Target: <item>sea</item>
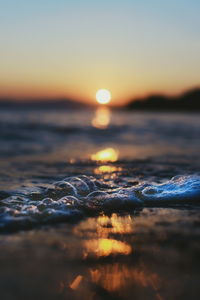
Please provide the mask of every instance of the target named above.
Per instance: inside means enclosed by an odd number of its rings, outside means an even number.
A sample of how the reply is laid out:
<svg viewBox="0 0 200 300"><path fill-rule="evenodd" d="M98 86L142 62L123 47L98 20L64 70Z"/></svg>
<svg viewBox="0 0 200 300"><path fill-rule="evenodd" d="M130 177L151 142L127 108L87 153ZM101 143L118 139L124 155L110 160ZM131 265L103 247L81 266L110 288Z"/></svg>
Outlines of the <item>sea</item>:
<svg viewBox="0 0 200 300"><path fill-rule="evenodd" d="M101 106L94 109L40 108L3 108L0 112L0 247L1 256L0 289L4 299L126 299L199 299L200 291L198 286L199 274L200 226L200 119L198 113L128 111Z"/></svg>

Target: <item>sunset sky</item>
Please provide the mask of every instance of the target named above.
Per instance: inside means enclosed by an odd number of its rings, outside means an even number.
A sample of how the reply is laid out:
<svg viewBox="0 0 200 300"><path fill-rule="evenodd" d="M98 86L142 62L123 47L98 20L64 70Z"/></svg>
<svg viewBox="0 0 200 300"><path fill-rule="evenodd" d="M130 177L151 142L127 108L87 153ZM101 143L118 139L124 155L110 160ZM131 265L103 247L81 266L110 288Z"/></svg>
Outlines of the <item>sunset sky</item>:
<svg viewBox="0 0 200 300"><path fill-rule="evenodd" d="M200 85L200 0L170 0L166 1L146 0L137 1L131 0L103 0L99 1L91 0L75 0L71 1L63 0L6 0L0 2L0 38L1 42L0 53L0 97L28 98L41 97L68 97L90 102L95 101L95 94L98 89L104 88L110 90L114 104L123 104L131 98L155 92L174 94L193 87Z"/></svg>

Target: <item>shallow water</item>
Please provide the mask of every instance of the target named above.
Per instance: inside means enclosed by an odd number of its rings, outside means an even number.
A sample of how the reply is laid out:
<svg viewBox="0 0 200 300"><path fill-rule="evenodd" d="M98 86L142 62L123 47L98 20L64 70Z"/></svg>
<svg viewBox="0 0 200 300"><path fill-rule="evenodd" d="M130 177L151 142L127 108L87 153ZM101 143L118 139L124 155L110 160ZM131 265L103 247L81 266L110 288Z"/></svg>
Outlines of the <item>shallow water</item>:
<svg viewBox="0 0 200 300"><path fill-rule="evenodd" d="M200 291L198 286L200 233L199 229L200 179L199 157L200 149L199 131L200 119L198 114L136 113L102 110L95 111L62 111L42 110L0 111L1 130L0 135L1 144L0 151L1 174L0 191L0 234L1 294L6 299L129 299L199 299Z"/></svg>
<svg viewBox="0 0 200 300"><path fill-rule="evenodd" d="M6 158L38 156L47 155L51 155L52 159L57 160L63 159L62 163L74 159L90 159L92 154L106 148L111 147L118 151L120 160L126 159L131 160L151 157L168 156L180 156L187 159L192 156L197 157L200 145L199 138L199 114L154 113L126 112L115 111L113 112L107 110L105 119L105 110L98 112L92 111L30 110L9 111L3 110L0 113L1 137L1 143L0 156Z"/></svg>
<svg viewBox="0 0 200 300"><path fill-rule="evenodd" d="M0 158L2 163L1 174L1 218L0 227L1 231L33 227L39 224L79 219L95 212L126 210L128 212L137 207L152 206L187 205L191 204L199 205L199 151L200 147L199 134L199 116L194 114L138 113L103 110L98 108L96 112L92 111L72 111L68 112L47 110L2 111L0 115L1 125L1 141ZM183 176L177 179L170 179L177 175Z"/></svg>
<svg viewBox="0 0 200 300"><path fill-rule="evenodd" d="M32 187L28 186L17 190L2 193L0 216L0 231L14 231L20 229L27 229L35 227L41 224L51 224L59 222L66 222L77 221L92 214L98 214L124 211L131 212L138 208L153 206L154 207L164 206L165 207L177 205L181 206L190 205L200 205L200 176L195 175L181 176L176 176L169 180L162 183L152 183L149 181L143 181L139 180L134 183L124 179L122 183L117 185L113 179L110 183L98 180L91 176L81 175L76 177L68 177L56 182Z"/></svg>
<svg viewBox="0 0 200 300"><path fill-rule="evenodd" d="M199 299L200 290L199 283L199 266L200 236L199 209L185 209L153 208L149 209L145 208L132 214L112 214L108 216L90 217L74 225L69 224L44 227L39 229L0 236L0 263L1 267L0 274L0 286L3 299L90 299L151 299L164 300Z"/></svg>

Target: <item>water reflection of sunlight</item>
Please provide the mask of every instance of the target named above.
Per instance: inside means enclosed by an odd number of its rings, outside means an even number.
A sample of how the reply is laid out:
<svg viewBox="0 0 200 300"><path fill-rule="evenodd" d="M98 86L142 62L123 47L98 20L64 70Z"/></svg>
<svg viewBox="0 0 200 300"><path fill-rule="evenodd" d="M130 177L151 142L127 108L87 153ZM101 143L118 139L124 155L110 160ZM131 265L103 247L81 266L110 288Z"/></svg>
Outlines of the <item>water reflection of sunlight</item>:
<svg viewBox="0 0 200 300"><path fill-rule="evenodd" d="M114 162L118 160L118 158L119 154L117 150L113 148L106 148L106 149L99 151L95 154L93 154L92 153L91 158L93 161L102 162Z"/></svg>
<svg viewBox="0 0 200 300"><path fill-rule="evenodd" d="M127 255L131 253L133 251L132 250L131 246L123 242L114 239L98 238L100 239L92 240L88 240L84 242L84 244L86 252L85 251L85 256L86 258L89 254L93 256L93 255L98 257L107 256L115 254L120 254Z"/></svg>
<svg viewBox="0 0 200 300"><path fill-rule="evenodd" d="M107 107L100 107L96 109L95 116L92 120L91 123L93 127L101 129L106 129L110 123L111 116L111 112L109 108Z"/></svg>
<svg viewBox="0 0 200 300"><path fill-rule="evenodd" d="M97 174L101 174L119 172L123 170L121 169L123 168L109 165L103 165L101 166L100 166L96 168L95 167L94 173Z"/></svg>
<svg viewBox="0 0 200 300"><path fill-rule="evenodd" d="M83 297L88 299L94 296L92 287L98 288L96 295L98 299L98 291L103 290L107 292L108 297L114 292L121 299L128 295L129 299L131 294L139 295L141 299L147 299L150 293L154 297L151 299L164 300L161 291L163 283L160 276L155 272L147 268L144 263L139 262L135 264L131 263L129 265L130 259L127 264L125 259L119 262L112 260L106 260L102 265L97 259L97 263L93 262L93 265L87 266L87 271L79 273L70 280L68 284L68 287L75 292L74 296L79 295L77 296ZM120 255L129 256L133 251L132 245L128 243L130 234L130 239L135 230L133 217L131 215L121 216L117 214L113 214L110 216L102 215L96 218L90 218L77 225L74 229L74 234L82 240L83 254L83 259L92 258L100 259L114 255ZM127 235L125 243L124 241L124 235Z"/></svg>
<svg viewBox="0 0 200 300"><path fill-rule="evenodd" d="M110 234L129 234L134 232L134 228L133 219L130 215L122 216L120 216L115 213L114 213L110 216L102 215L96 218L88 218L86 221L82 222L74 228L74 234L80 236L80 237L96 239L97 238L108 238Z"/></svg>
<svg viewBox="0 0 200 300"><path fill-rule="evenodd" d="M76 290L79 286L83 278L83 276L79 275L71 282L72 283L68 286L73 290Z"/></svg>
<svg viewBox="0 0 200 300"><path fill-rule="evenodd" d="M118 216L117 214L113 213L110 217L103 215L98 217L97 219L97 231L99 232L98 230L101 229L100 235L102 235L102 227L104 231L104 234L108 236L110 233L121 234L128 234L133 232L133 221L130 215L122 216Z"/></svg>
<svg viewBox="0 0 200 300"><path fill-rule="evenodd" d="M87 273L83 275L77 275L68 286L74 291L75 291L79 294L74 294L74 296L79 295L78 299L84 298L85 299L95 299L93 292L95 291L89 288L93 287L99 287L99 290L103 289L109 293L117 293L120 299L131 299L131 295L135 296L139 299L149 299L149 294L151 299L163 300L165 299L162 294L163 280L159 275L159 274L149 269L143 264L135 266L123 263L107 263L109 264L97 265L93 267L89 267ZM65 286L63 283L61 289L64 290ZM108 300L112 294L108 294Z"/></svg>
<svg viewBox="0 0 200 300"><path fill-rule="evenodd" d="M118 263L112 265L100 266L96 269L90 269L90 273L91 281L101 286L105 289L111 292L119 290L125 287L127 288L134 284L140 286L144 288L151 288L156 295L156 299L163 299L159 293L159 289L161 285L161 281L159 276L155 273L150 272L144 269L138 269L131 266L130 267L124 264L116 264Z"/></svg>
<svg viewBox="0 0 200 300"><path fill-rule="evenodd" d="M89 256L94 256L99 257L119 254L122 255L129 255L132 251L132 247L128 244L113 238L113 235L111 239L109 234L129 234L133 232L133 222L132 218L128 215L129 216L119 216L116 214L112 214L112 216L110 217L104 215L100 216L96 219L91 218L84 222L79 225L74 232L75 234L80 236L84 236L85 239L83 243L83 257L86 258Z"/></svg>

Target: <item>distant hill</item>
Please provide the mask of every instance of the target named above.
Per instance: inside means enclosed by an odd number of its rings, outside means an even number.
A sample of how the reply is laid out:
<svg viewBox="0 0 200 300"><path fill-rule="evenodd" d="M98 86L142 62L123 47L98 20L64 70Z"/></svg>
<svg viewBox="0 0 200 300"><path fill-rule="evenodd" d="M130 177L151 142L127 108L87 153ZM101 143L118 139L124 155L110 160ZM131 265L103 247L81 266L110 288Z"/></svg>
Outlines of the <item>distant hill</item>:
<svg viewBox="0 0 200 300"><path fill-rule="evenodd" d="M165 95L159 94L152 95L145 97L131 100L124 108L127 110L135 110L158 111L196 111L200 112L200 88L196 88L188 91L178 96L174 97L170 97ZM18 109L39 109L60 110L65 109L69 110L82 109L86 109L94 106L84 103L72 100L73 99L51 99L47 100L41 99L26 100L6 99L0 98L0 109L5 108L17 110Z"/></svg>
<svg viewBox="0 0 200 300"><path fill-rule="evenodd" d="M126 109L130 110L134 110L167 111L200 111L200 88L196 88L188 91L176 97L169 97L162 95L152 95L144 98L136 99L131 101L126 105Z"/></svg>
<svg viewBox="0 0 200 300"><path fill-rule="evenodd" d="M69 99L59 99L43 100L45 99L40 100L36 99L37 100L20 100L20 101L13 99L0 99L0 108L19 109L47 109L52 110L52 109L56 110L63 109L81 109L89 107L88 105L83 103L79 102Z"/></svg>

